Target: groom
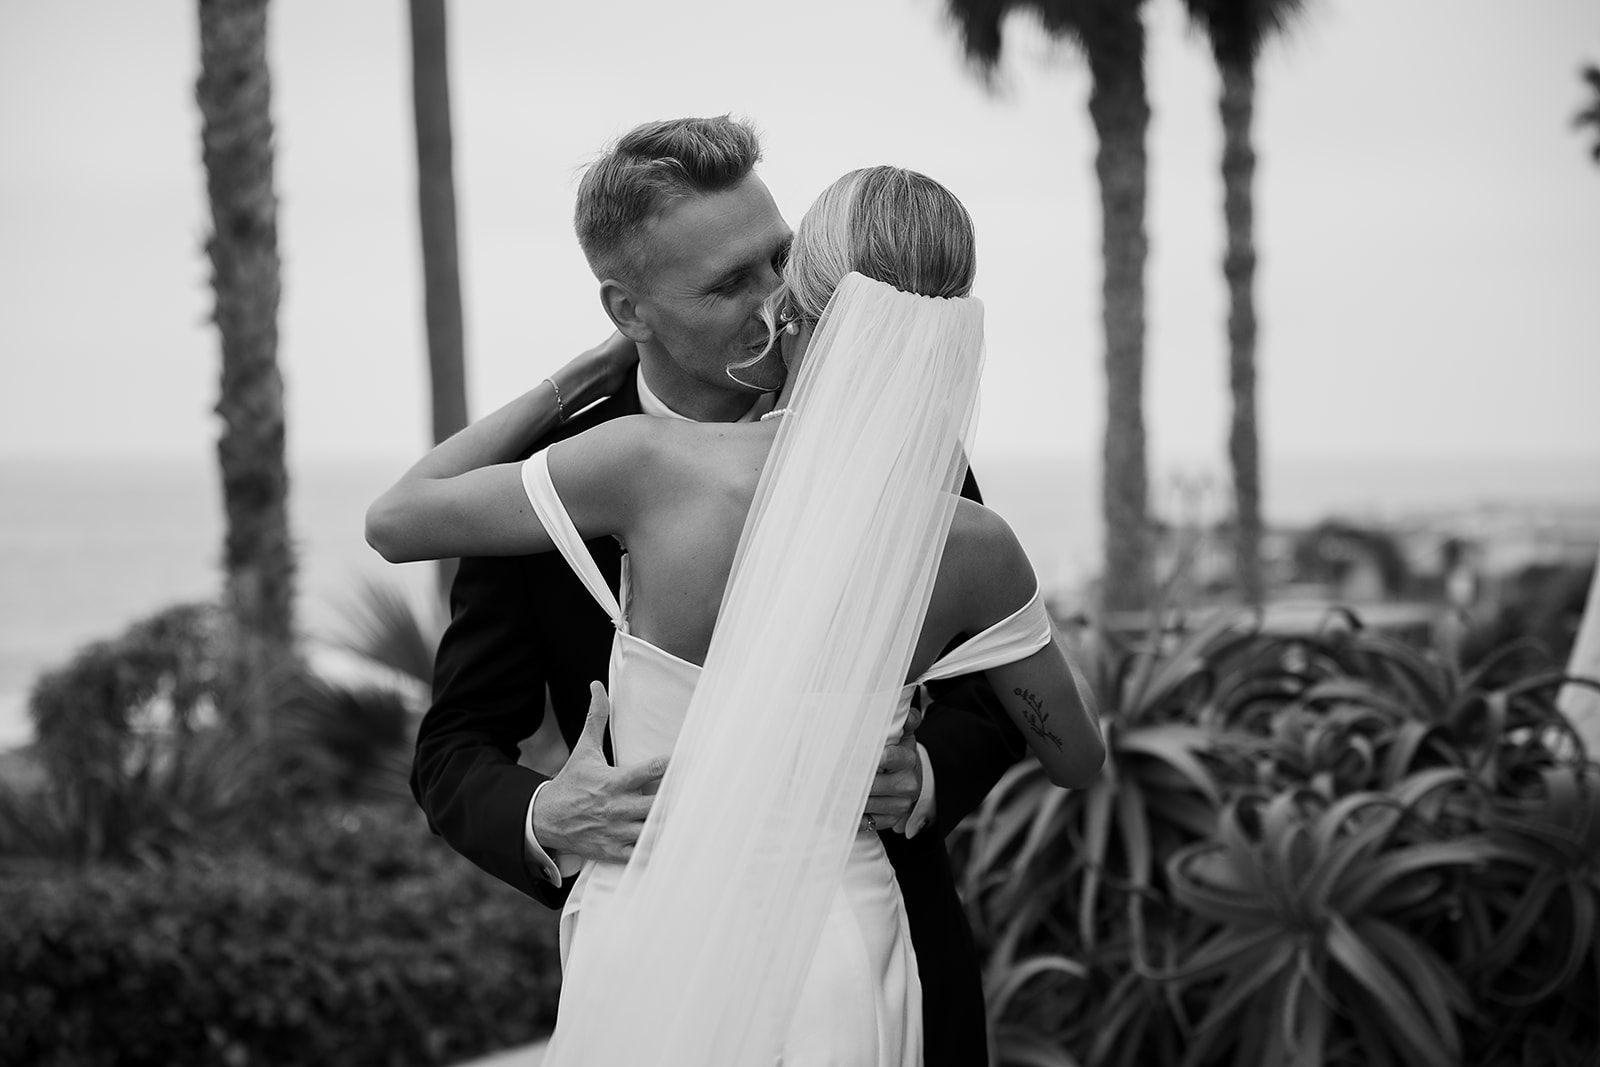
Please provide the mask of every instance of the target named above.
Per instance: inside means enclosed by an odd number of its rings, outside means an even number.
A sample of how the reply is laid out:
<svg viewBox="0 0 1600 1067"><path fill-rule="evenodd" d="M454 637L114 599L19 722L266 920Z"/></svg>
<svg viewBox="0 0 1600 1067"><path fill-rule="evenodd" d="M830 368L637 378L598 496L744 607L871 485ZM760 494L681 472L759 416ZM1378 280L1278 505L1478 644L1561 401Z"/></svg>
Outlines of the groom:
<svg viewBox="0 0 1600 1067"><path fill-rule="evenodd" d="M482 868L549 906L559 908L583 859L624 859L638 838L661 767L612 768L601 753L602 719L587 717L590 681L606 678L613 631L610 621L558 553L533 556L461 559L451 596L452 619L437 653L433 701L419 731L411 788L436 833ZM651 122L628 133L586 172L578 193L575 226L619 338L557 372L555 387L565 423L537 448L628 413L731 423L760 417L784 378L778 359L751 361L768 340L757 309L778 284L791 233L754 169L761 153L755 132L724 117ZM980 676L939 684L914 736L885 750L866 810L869 824L878 827L904 897L923 992L925 1064L967 1067L986 1062L985 1019L977 956L954 885L943 836L976 806L1022 749ZM545 693L572 755L550 779L518 764L518 747L544 720ZM575 407L591 398L571 385L630 362L637 351L638 369L613 375L606 397L578 415ZM614 590L620 575L620 552L614 539L587 545ZM970 474L963 494L978 499Z"/></svg>

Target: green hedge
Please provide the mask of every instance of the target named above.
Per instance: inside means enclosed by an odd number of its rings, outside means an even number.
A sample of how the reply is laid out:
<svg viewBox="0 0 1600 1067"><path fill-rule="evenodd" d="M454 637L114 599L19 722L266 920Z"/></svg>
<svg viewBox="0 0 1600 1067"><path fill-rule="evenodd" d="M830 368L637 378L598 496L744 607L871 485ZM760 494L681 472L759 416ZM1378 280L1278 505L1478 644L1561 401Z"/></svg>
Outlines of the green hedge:
<svg viewBox="0 0 1600 1067"><path fill-rule="evenodd" d="M0 1063L65 1065L446 1064L538 1038L552 1027L559 980L555 915L476 870L427 834L413 808L327 809L283 826L241 848L194 848L158 870L89 869L0 876Z"/></svg>

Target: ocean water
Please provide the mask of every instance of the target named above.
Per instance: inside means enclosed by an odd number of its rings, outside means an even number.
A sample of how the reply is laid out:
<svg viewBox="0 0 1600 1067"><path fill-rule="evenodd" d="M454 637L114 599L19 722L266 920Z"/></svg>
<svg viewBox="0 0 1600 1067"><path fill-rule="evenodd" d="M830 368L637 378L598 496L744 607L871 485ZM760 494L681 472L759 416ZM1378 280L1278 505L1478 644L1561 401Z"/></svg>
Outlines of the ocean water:
<svg viewBox="0 0 1600 1067"><path fill-rule="evenodd" d="M191 461L0 460L0 747L24 742L32 731L26 713L27 694L39 672L64 664L82 644L118 634L128 624L176 602L214 597L220 588L222 521L217 470L202 459ZM1499 502L1512 505L1600 504L1600 464L1596 461L1399 462L1314 461L1268 466L1265 479L1269 521L1299 523L1333 513L1370 518ZM299 620L315 647L340 629L342 611L366 579L397 583L420 602L434 588L431 564L388 565L365 545L361 530L365 507L405 467L406 460L297 463L291 473L291 522L299 559ZM1060 458L985 456L980 452L975 466L988 503L1010 520L1048 589L1069 592L1090 572L1099 548L1096 469L1087 461ZM1182 484L1155 471L1152 496L1167 514L1215 514L1222 504L1219 488Z"/></svg>

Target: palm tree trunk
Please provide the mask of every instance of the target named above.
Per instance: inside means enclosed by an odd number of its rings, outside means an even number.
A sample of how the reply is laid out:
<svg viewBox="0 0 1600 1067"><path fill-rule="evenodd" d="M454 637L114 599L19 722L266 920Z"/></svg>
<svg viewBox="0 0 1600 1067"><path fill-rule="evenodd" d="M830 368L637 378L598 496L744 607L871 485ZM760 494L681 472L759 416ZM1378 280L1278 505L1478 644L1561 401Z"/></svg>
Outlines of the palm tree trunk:
<svg viewBox="0 0 1600 1067"><path fill-rule="evenodd" d="M225 602L235 628L228 691L243 701L263 678L293 662L293 584L295 565L288 524L283 385L276 358L276 316L280 293L269 76L266 53L267 0L199 0L201 71L197 87L213 233L208 244L222 353L221 393L216 409L224 423L218 446L226 518L225 553Z"/></svg>
<svg viewBox="0 0 1600 1067"><path fill-rule="evenodd" d="M1098 138L1096 164L1102 207L1104 361L1107 384L1107 419L1103 444L1102 493L1105 544L1103 554L1102 609L1110 612L1148 607L1152 586L1146 449L1143 417L1144 299L1146 168L1145 138L1149 120L1143 72L1144 30L1135 9L1121 17L1117 31L1089 55L1093 84L1089 107Z"/></svg>
<svg viewBox="0 0 1600 1067"><path fill-rule="evenodd" d="M424 273L425 307L431 391L432 429L435 443L442 442L468 423L464 362L464 331L459 269L447 52L446 15L443 0L410 0L412 46L413 100L418 162L418 197ZM441 560L439 570L440 592L446 597L454 574L455 560Z"/></svg>
<svg viewBox="0 0 1600 1067"><path fill-rule="evenodd" d="M1253 241L1253 177L1255 166L1251 129L1253 114L1254 78L1251 62L1221 64L1222 88L1220 107L1224 135L1223 174L1227 244L1224 265L1230 300L1228 328L1230 347L1229 375L1232 407L1228 448L1235 496L1235 572L1245 603L1259 607L1265 595L1261 548L1263 534L1256 401L1255 353L1257 326L1252 293L1256 259Z"/></svg>

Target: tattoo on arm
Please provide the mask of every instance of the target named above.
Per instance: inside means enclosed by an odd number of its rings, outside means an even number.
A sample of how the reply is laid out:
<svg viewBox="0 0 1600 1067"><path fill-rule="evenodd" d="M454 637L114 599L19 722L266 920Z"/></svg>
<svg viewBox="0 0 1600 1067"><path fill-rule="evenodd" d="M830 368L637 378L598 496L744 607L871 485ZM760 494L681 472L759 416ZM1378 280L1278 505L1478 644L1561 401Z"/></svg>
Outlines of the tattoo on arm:
<svg viewBox="0 0 1600 1067"><path fill-rule="evenodd" d="M1042 739L1051 741L1059 752L1063 746L1062 740L1048 726L1049 713L1044 708L1043 701L1035 694L1028 690L1019 687L1013 689L1013 694L1021 698L1027 706L1024 716L1031 730Z"/></svg>

